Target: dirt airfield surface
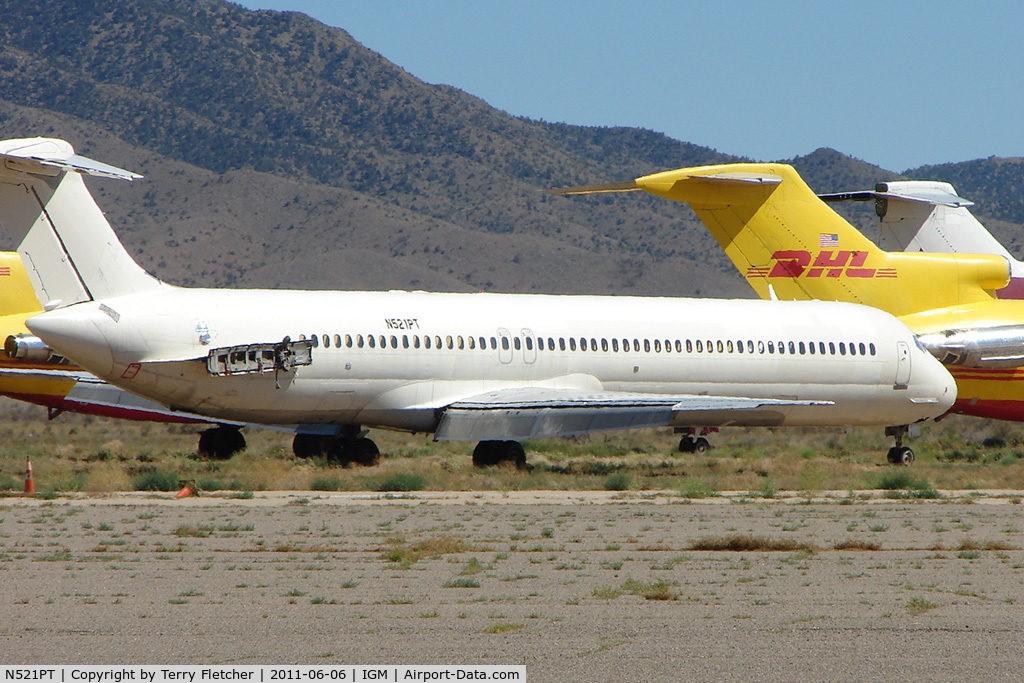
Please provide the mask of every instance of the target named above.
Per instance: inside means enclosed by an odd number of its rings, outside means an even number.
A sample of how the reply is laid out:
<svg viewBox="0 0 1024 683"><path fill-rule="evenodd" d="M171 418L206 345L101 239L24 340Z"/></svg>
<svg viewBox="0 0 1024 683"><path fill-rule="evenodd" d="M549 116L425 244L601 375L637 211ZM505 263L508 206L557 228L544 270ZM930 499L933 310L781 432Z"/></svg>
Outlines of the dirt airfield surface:
<svg viewBox="0 0 1024 683"><path fill-rule="evenodd" d="M135 494L92 497L0 499L0 664L524 664L530 681L825 680L1020 680L1023 662L1024 492L945 492L939 500L899 500L841 492L761 500L740 493L690 501L668 493L531 492L417 493L406 497L359 493L256 493L252 499ZM753 544L749 550L722 549L731 541Z"/></svg>

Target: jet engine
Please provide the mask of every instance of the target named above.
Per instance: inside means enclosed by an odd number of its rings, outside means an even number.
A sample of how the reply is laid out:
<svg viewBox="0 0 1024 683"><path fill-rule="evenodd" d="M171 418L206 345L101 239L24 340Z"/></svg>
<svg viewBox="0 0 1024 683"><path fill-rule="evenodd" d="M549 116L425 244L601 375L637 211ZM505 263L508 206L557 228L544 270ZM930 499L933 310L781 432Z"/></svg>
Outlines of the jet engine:
<svg viewBox="0 0 1024 683"><path fill-rule="evenodd" d="M49 347L39 338L33 335L24 334L8 335L5 341L4 352L9 359L31 362L54 363L61 362L65 359Z"/></svg>
<svg viewBox="0 0 1024 683"><path fill-rule="evenodd" d="M920 344L945 365L972 368L1012 368L1024 366L1024 325L1009 325L985 328L963 329L953 329L919 335L917 338Z"/></svg>

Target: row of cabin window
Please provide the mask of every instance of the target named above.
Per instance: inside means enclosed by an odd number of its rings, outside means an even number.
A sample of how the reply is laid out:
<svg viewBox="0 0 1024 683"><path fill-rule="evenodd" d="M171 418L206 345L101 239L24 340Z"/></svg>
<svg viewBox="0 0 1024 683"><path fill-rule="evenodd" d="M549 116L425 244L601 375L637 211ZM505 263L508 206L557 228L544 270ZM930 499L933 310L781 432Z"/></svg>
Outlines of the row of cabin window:
<svg viewBox="0 0 1024 683"><path fill-rule="evenodd" d="M874 343L852 342L793 341L711 340L679 340L621 339L621 351L666 353L695 353L748 353L789 355L877 355ZM534 349L534 337L466 337L449 335L445 337L424 335L422 339L422 348L431 348L496 350L500 344L502 350ZM387 348L398 349L421 348L421 337L417 335L378 335L343 335L334 334L333 347L360 348ZM620 352L620 339L615 339L577 338L557 338L557 348L561 351L594 351L613 352ZM326 334L310 336L313 347L332 348L332 336ZM556 340L552 337L536 337L536 350L556 350Z"/></svg>

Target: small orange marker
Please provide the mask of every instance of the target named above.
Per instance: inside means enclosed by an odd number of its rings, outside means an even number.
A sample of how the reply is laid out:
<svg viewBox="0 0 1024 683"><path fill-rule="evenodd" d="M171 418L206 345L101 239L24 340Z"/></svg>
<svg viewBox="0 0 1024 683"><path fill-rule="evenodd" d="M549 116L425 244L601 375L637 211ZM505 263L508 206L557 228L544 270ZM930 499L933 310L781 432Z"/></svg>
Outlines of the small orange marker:
<svg viewBox="0 0 1024 683"><path fill-rule="evenodd" d="M24 493L35 493L35 489L33 475L33 470L31 460L27 458L26 473L26 477L24 487Z"/></svg>

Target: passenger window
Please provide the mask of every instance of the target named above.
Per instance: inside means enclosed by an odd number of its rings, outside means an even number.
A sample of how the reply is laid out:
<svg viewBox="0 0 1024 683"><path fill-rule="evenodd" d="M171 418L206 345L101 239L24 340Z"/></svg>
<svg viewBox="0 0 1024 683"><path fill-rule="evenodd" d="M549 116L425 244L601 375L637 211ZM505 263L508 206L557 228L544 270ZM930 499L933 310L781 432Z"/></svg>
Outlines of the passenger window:
<svg viewBox="0 0 1024 683"><path fill-rule="evenodd" d="M316 334L312 334L310 339L311 339L313 349L314 348L318 348L319 344L318 341L318 337Z"/></svg>
<svg viewBox="0 0 1024 683"><path fill-rule="evenodd" d="M453 339L451 335L446 335L446 343L447 349L451 350L452 349L454 348L454 344Z"/></svg>
<svg viewBox="0 0 1024 683"><path fill-rule="evenodd" d="M421 343L419 335L414 335L413 338L413 345L415 349L419 349L421 347Z"/></svg>
<svg viewBox="0 0 1024 683"><path fill-rule="evenodd" d="M364 339L362 335L361 334L356 336L356 345L359 349L364 347Z"/></svg>
<svg viewBox="0 0 1024 683"><path fill-rule="evenodd" d="M470 350L474 350L476 347L475 340L476 339L470 336L471 337L468 337L468 346Z"/></svg>
<svg viewBox="0 0 1024 683"><path fill-rule="evenodd" d="M794 342L790 341L788 345L788 349L790 354L795 354L796 350Z"/></svg>
<svg viewBox="0 0 1024 683"><path fill-rule="evenodd" d="M822 356L826 354L826 350L825 343L823 342L819 342L818 344L819 348L819 352Z"/></svg>
<svg viewBox="0 0 1024 683"><path fill-rule="evenodd" d="M409 336L407 335L403 335L402 338L402 345L404 349L409 349L410 347L410 343Z"/></svg>
<svg viewBox="0 0 1024 683"><path fill-rule="evenodd" d="M722 341L718 340L716 344L716 349L718 353L724 353L724 345Z"/></svg>
<svg viewBox="0 0 1024 683"><path fill-rule="evenodd" d="M503 336L502 338L501 336L501 344L502 350L509 350L510 346L508 338Z"/></svg>
<svg viewBox="0 0 1024 683"><path fill-rule="evenodd" d="M875 345L873 343L869 343L869 347L870 355L874 356L876 353Z"/></svg>
<svg viewBox="0 0 1024 683"><path fill-rule="evenodd" d="M734 349L732 340L727 340L727 342L726 346L727 352L731 353L735 350Z"/></svg>
<svg viewBox="0 0 1024 683"><path fill-rule="evenodd" d="M514 347L516 351L521 350L521 341L519 337L515 337L513 341L514 341Z"/></svg>
<svg viewBox="0 0 1024 683"><path fill-rule="evenodd" d="M396 336L392 335L390 339L391 343L391 348L393 349L397 349L398 347L398 341Z"/></svg>
<svg viewBox="0 0 1024 683"><path fill-rule="evenodd" d="M555 343L553 338L549 337L547 341L548 341L548 350L555 350Z"/></svg>
<svg viewBox="0 0 1024 683"><path fill-rule="evenodd" d="M379 339L379 345L382 349L387 347L387 341L385 336L380 334Z"/></svg>
<svg viewBox="0 0 1024 683"><path fill-rule="evenodd" d="M581 351L586 351L588 350L587 339L585 338L580 338L580 347Z"/></svg>
<svg viewBox="0 0 1024 683"><path fill-rule="evenodd" d="M856 344L851 342L849 345L849 352L851 356L856 355L857 353Z"/></svg>
<svg viewBox="0 0 1024 683"><path fill-rule="evenodd" d="M613 352L618 352L619 350L619 342L618 338L613 338L612 341L612 348Z"/></svg>
<svg viewBox="0 0 1024 683"><path fill-rule="evenodd" d="M346 348L352 348L353 344L353 340L351 335L346 333L345 338L345 344Z"/></svg>
<svg viewBox="0 0 1024 683"><path fill-rule="evenodd" d="M841 342L839 344L839 354L845 356L846 352L845 343Z"/></svg>
<svg viewBox="0 0 1024 683"><path fill-rule="evenodd" d="M598 348L596 339L591 337L590 342L590 347L592 351L596 352Z"/></svg>
<svg viewBox="0 0 1024 683"><path fill-rule="evenodd" d="M566 349L565 339L563 338L559 338L559 347L561 351L565 351Z"/></svg>
<svg viewBox="0 0 1024 683"><path fill-rule="evenodd" d="M859 349L860 355L866 355L866 351L865 344L863 343L859 343Z"/></svg>
<svg viewBox="0 0 1024 683"><path fill-rule="evenodd" d="M815 343L813 342L809 342L808 345L808 349L811 355L814 355L816 352Z"/></svg>
<svg viewBox="0 0 1024 683"><path fill-rule="evenodd" d="M460 335L461 336L457 336L457 346L459 350L463 350L465 347L464 342L464 338Z"/></svg>
<svg viewBox="0 0 1024 683"><path fill-rule="evenodd" d="M661 340L656 339L655 341L654 339L654 351L660 353L662 348L661 344Z"/></svg>
<svg viewBox="0 0 1024 683"><path fill-rule="evenodd" d="M601 343L601 349L603 352L607 352L609 350L609 346L608 341L606 338L602 338Z"/></svg>
<svg viewBox="0 0 1024 683"><path fill-rule="evenodd" d="M575 338L570 337L569 340L569 345L570 351L576 351L576 342Z"/></svg>
<svg viewBox="0 0 1024 683"><path fill-rule="evenodd" d="M778 344L777 349L778 347L778 352L781 356L785 354L785 346L784 342L780 341Z"/></svg>
<svg viewBox="0 0 1024 683"><path fill-rule="evenodd" d="M799 342L799 351L800 355L805 355L806 353L806 349L805 344L803 341Z"/></svg>
<svg viewBox="0 0 1024 683"><path fill-rule="evenodd" d="M439 350L442 349L442 341L440 336L435 334L434 341L435 348Z"/></svg>
<svg viewBox="0 0 1024 683"><path fill-rule="evenodd" d="M644 352L648 353L651 351L651 347L650 340L648 339L644 339L643 344Z"/></svg>
<svg viewBox="0 0 1024 683"><path fill-rule="evenodd" d="M423 340L425 349L431 349L432 345L431 342L431 338L429 335L425 335Z"/></svg>
<svg viewBox="0 0 1024 683"><path fill-rule="evenodd" d="M372 348L376 348L376 338L372 335L368 335L367 338L368 345L372 350Z"/></svg>
<svg viewBox="0 0 1024 683"><path fill-rule="evenodd" d="M757 344L758 352L760 354L764 354L765 352L765 344L763 340L759 340Z"/></svg>
<svg viewBox="0 0 1024 683"><path fill-rule="evenodd" d="M634 338L633 343L633 351L639 353L641 349L641 347L640 343L638 339Z"/></svg>
<svg viewBox="0 0 1024 683"><path fill-rule="evenodd" d="M754 351L754 345L752 341L748 339L746 343L747 347L747 352L749 353L753 353Z"/></svg>
<svg viewBox="0 0 1024 683"><path fill-rule="evenodd" d="M830 341L828 345L829 349L829 353L830 355L834 355L836 354L836 350L835 343Z"/></svg>
<svg viewBox="0 0 1024 683"><path fill-rule="evenodd" d="M692 353L693 351L693 345L690 339L686 339L686 352L688 353Z"/></svg>
<svg viewBox="0 0 1024 683"><path fill-rule="evenodd" d="M544 337L538 337L537 340L537 345L538 351L543 351L545 347L544 341Z"/></svg>
<svg viewBox="0 0 1024 683"><path fill-rule="evenodd" d="M491 350L495 350L497 349L497 345L496 338L492 336L491 338L490 336L490 346Z"/></svg>

